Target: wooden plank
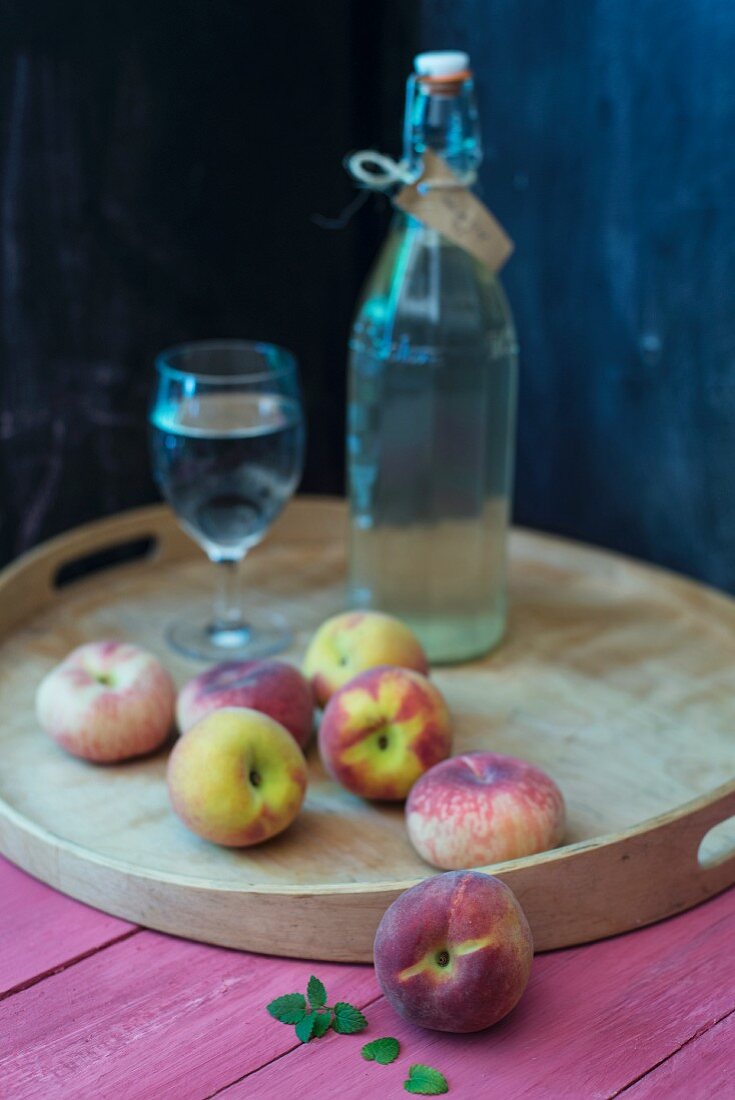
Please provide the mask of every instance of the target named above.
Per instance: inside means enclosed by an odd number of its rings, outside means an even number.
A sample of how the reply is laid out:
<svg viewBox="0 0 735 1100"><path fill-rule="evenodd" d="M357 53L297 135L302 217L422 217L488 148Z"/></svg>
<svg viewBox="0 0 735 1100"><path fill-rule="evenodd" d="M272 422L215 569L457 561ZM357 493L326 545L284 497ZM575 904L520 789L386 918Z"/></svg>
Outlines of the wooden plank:
<svg viewBox="0 0 735 1100"><path fill-rule="evenodd" d="M0 1094L17 1100L92 1097L98 1099L124 1095L125 1100L190 1100L211 1095L216 1090L298 1045L293 1030L268 1016L264 1007L274 996L305 989L312 965L193 944L145 931L0 1003ZM371 968L320 964L317 970L333 1000L348 999L361 1006L377 997L379 991Z"/></svg>
<svg viewBox="0 0 735 1100"><path fill-rule="evenodd" d="M667 1060L621 1094L624 1100L710 1100L735 1095L735 1010L726 1017L689 1042Z"/></svg>
<svg viewBox="0 0 735 1100"><path fill-rule="evenodd" d="M12 990L118 939L134 930L136 926L102 913L79 903L51 889L22 872L0 856L0 998Z"/></svg>
<svg viewBox="0 0 735 1100"><path fill-rule="evenodd" d="M382 997L367 1013L370 1029L359 1036L329 1038L264 1068L225 1091L226 1100L297 1094L308 1080L319 1080L319 1100L346 1096L399 1095L407 1066L422 1061L443 1071L455 1096L467 1096L584 1098L609 1097L661 1061L709 1023L735 1007L735 891L731 891L694 911L654 927L594 945L537 957L528 992L515 1012L493 1030L466 1037L427 1032L401 1021ZM358 1054L363 1042L383 1035L395 1035L403 1045L400 1059L388 1068L365 1063Z"/></svg>

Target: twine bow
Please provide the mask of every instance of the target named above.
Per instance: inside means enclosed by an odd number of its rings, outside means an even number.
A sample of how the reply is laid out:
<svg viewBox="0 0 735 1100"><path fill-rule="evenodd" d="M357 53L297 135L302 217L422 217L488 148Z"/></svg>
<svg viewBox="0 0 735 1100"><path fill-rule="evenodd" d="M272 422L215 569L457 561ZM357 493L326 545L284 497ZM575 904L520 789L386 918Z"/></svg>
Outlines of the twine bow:
<svg viewBox="0 0 735 1100"><path fill-rule="evenodd" d="M373 150L363 150L350 155L346 160L346 168L355 179L364 186L383 193L397 184L410 185L416 183L419 192L442 188L465 188L470 186L476 181L476 173L474 169L455 174L454 179L433 179L419 182L423 168L412 169L405 158L399 161Z"/></svg>

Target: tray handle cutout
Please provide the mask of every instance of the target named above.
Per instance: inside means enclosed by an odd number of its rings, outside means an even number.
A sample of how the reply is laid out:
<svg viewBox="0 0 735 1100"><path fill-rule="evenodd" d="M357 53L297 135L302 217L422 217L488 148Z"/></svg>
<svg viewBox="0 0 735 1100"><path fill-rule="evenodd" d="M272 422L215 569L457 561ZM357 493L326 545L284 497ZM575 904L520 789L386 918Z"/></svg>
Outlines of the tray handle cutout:
<svg viewBox="0 0 735 1100"><path fill-rule="evenodd" d="M120 565L152 558L158 552L159 542L155 535L148 534L120 543L116 543L64 561L57 567L51 581L53 588L58 590L75 581L100 571L104 571Z"/></svg>
<svg viewBox="0 0 735 1100"><path fill-rule="evenodd" d="M700 868L706 870L716 867L727 861L735 860L735 815L726 818L710 828L703 837L699 845L697 857Z"/></svg>
<svg viewBox="0 0 735 1100"><path fill-rule="evenodd" d="M4 608L3 621L0 625L0 636L6 635L36 612L63 598L74 582L124 565L133 567L155 561L157 566L189 557L197 552L194 542L179 526L169 509L160 505L153 505L93 522L69 532L60 535L23 555L0 572L0 598Z"/></svg>
<svg viewBox="0 0 735 1100"><path fill-rule="evenodd" d="M192 552L192 541L180 528L167 508L156 505L96 521L58 537L19 561L18 568L31 570L39 575L48 597L54 599L62 595L65 588L77 580L124 565L138 564L142 565L153 560L157 562L172 561ZM43 605L39 595L38 606Z"/></svg>
<svg viewBox="0 0 735 1100"><path fill-rule="evenodd" d="M696 823L693 839L695 844L694 851L699 877L710 893L722 889L735 882L735 781L719 789L722 793L693 816Z"/></svg>

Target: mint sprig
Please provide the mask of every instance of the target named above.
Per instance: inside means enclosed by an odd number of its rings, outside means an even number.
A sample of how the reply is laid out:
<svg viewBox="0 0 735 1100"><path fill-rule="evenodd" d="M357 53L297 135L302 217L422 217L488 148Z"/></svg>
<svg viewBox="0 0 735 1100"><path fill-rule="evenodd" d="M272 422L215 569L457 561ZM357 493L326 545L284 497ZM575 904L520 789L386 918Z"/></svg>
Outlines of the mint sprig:
<svg viewBox="0 0 735 1100"><path fill-rule="evenodd" d="M326 1005L327 995L325 986L319 979L312 975L309 979L307 987L307 995L311 1009L316 1010L322 1008Z"/></svg>
<svg viewBox="0 0 735 1100"><path fill-rule="evenodd" d="M360 1010L348 1002L337 1002L332 1006L327 1005L327 992L325 986L316 976L311 975L307 984L306 996L300 993L290 993L276 998L267 1005L267 1012L278 1021L295 1027L296 1038L303 1044L324 1036L331 1027L338 1034L349 1035L363 1031L367 1026L367 1020ZM412 1064L409 1069L404 1088L406 1092L417 1095L433 1096L448 1093L449 1087L445 1077L435 1068L421 1064ZM396 1061L400 1051L400 1044L394 1037L386 1036L368 1042L361 1049L362 1058L384 1066Z"/></svg>
<svg viewBox="0 0 735 1100"><path fill-rule="evenodd" d="M312 1037L316 1020L316 1013L312 1012L305 1016L296 1024L295 1029L296 1035L302 1043L308 1043Z"/></svg>
<svg viewBox="0 0 735 1100"><path fill-rule="evenodd" d="M397 1039L390 1037L382 1037L367 1043L362 1047L361 1052L362 1057L366 1060L375 1062L382 1065L386 1065L395 1061L398 1056L400 1049L400 1045Z"/></svg>
<svg viewBox="0 0 735 1100"><path fill-rule="evenodd" d="M346 1002L338 1002L332 1007L327 1005L327 994L325 986L319 979L312 975L308 980L306 997L300 993L286 994L271 1001L267 1006L268 1013L281 1023L295 1026L296 1035L301 1043L306 1043L315 1038L322 1038L331 1026L336 1033L343 1034L352 1034L363 1030L367 1025L367 1021L358 1008Z"/></svg>
<svg viewBox="0 0 735 1100"><path fill-rule="evenodd" d="M275 999L267 1005L267 1010L272 1017L285 1024L298 1024L306 1015L306 998L299 992L282 996Z"/></svg>
<svg viewBox="0 0 735 1100"><path fill-rule="evenodd" d="M332 1026L335 1031L340 1034L353 1034L364 1030L367 1026L367 1021L365 1017L357 1008L346 1002L339 1002L334 1005L334 1018L332 1022Z"/></svg>
<svg viewBox="0 0 735 1100"><path fill-rule="evenodd" d="M445 1077L437 1069L421 1064L410 1065L408 1078L404 1083L404 1090L412 1094L425 1095L438 1095L448 1092L449 1087Z"/></svg>
<svg viewBox="0 0 735 1100"><path fill-rule="evenodd" d="M317 1013L312 1036L314 1038L321 1038L326 1032L329 1029L331 1021L331 1012L327 1011Z"/></svg>

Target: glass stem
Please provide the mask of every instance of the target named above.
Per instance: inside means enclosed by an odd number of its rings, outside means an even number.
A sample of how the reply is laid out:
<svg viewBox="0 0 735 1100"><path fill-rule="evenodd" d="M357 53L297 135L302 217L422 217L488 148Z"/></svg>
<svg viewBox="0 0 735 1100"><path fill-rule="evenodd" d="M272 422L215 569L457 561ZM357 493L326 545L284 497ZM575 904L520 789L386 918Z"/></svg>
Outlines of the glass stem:
<svg viewBox="0 0 735 1100"><path fill-rule="evenodd" d="M242 603L242 592L240 566L240 560L222 560L217 563L219 575L219 582L214 601L214 622L213 626L215 631L233 631L242 630L246 625Z"/></svg>

